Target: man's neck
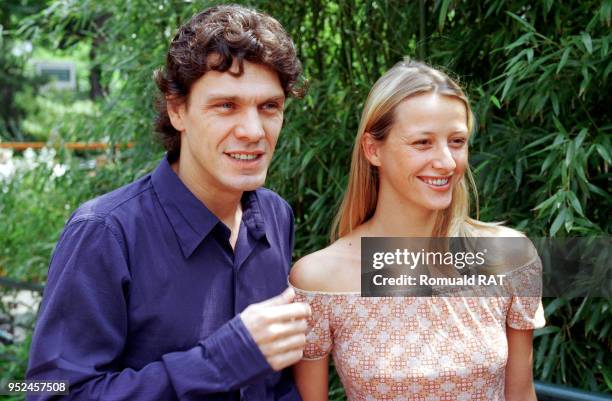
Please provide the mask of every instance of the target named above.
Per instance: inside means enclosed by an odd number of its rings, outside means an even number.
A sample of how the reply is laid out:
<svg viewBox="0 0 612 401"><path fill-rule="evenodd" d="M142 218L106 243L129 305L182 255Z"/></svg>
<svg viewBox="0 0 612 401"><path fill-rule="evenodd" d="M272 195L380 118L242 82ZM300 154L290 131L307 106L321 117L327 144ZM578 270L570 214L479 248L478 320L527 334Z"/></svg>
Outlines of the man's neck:
<svg viewBox="0 0 612 401"><path fill-rule="evenodd" d="M194 195L199 200L221 221L232 231L233 246L237 237L237 233L239 228L242 215L241 200L243 192L233 192L218 190L202 184L197 178L197 174L195 174L193 169L180 169L180 160L171 165L172 169L183 183Z"/></svg>

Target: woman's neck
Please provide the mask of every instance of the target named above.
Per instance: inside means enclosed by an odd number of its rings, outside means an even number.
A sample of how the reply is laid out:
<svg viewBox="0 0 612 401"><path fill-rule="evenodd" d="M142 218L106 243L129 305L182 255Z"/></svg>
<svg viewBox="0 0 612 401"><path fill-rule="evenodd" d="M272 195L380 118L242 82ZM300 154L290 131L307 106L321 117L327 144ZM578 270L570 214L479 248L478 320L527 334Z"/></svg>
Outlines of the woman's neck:
<svg viewBox="0 0 612 401"><path fill-rule="evenodd" d="M431 237L434 230L438 211L424 209L412 204L408 204L390 196L380 196L378 200L375 213L367 222L363 224L363 228L368 235L374 236L397 237Z"/></svg>

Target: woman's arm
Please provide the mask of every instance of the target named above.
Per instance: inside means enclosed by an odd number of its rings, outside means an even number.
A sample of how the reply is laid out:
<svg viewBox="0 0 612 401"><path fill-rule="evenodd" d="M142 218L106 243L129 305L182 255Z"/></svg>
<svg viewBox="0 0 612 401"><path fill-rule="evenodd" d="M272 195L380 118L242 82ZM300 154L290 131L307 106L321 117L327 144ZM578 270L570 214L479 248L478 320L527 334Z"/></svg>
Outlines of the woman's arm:
<svg viewBox="0 0 612 401"><path fill-rule="evenodd" d="M534 388L532 372L533 356L532 337L533 339L533 330L518 330L507 326L508 358L506 369L505 386L505 399L508 401L537 401Z"/></svg>
<svg viewBox="0 0 612 401"><path fill-rule="evenodd" d="M303 360L297 363L293 367L294 379L303 401L328 401L328 391L329 393L328 382L329 356L315 360Z"/></svg>
<svg viewBox="0 0 612 401"><path fill-rule="evenodd" d="M311 357L320 359L304 359L293 365L293 372L295 383L303 401L328 401L329 387L328 381L330 342L332 341L329 323L323 325L314 323L326 314L326 308L322 306L320 297L310 298L312 314L309 324L318 333L316 340L312 339L310 344L314 346L306 357ZM291 270L289 280L292 285L302 290L319 292L332 291L339 291L335 288L330 288L328 282L338 282L338 280L329 280L330 274L330 261L333 261L333 257L327 254L327 250L321 250L304 257L297 261ZM329 322L329 315L325 320Z"/></svg>
<svg viewBox="0 0 612 401"><path fill-rule="evenodd" d="M329 385L328 381L329 369L329 354L323 358L310 361L308 360L302 360L293 366L293 375L294 379L303 401L327 401L329 393Z"/></svg>

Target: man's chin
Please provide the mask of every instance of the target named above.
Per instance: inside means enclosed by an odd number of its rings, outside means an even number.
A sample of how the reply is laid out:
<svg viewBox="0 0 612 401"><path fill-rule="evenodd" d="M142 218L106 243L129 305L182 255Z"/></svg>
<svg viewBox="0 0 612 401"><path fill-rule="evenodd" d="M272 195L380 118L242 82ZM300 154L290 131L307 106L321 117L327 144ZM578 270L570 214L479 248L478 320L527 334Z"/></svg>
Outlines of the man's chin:
<svg viewBox="0 0 612 401"><path fill-rule="evenodd" d="M231 188L235 191L239 192L253 191L261 187L265 184L265 174L262 178L261 176L255 177L247 177L249 178L242 177L232 181L232 182L228 183L227 187Z"/></svg>

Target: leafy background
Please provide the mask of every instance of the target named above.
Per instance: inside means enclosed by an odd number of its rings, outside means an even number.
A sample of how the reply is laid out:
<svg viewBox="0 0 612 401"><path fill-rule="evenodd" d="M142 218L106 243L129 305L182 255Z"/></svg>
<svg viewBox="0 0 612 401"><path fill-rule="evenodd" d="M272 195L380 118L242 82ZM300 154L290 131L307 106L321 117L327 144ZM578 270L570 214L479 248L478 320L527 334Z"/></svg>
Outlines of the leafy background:
<svg viewBox="0 0 612 401"><path fill-rule="evenodd" d="M502 220L532 236L610 236L611 226L610 164L612 158L610 108L612 60L610 56L612 1L493 0L481 1L338 1L306 0L298 2L238 1L274 15L294 38L311 87L305 99L288 103L284 128L266 184L291 202L297 219L296 257L326 245L331 221L347 180L350 152L366 93L378 77L406 54L450 71L462 83L471 99L478 124L471 145L470 161L479 187L481 220ZM163 153L151 136L155 89L151 71L160 66L177 25L213 2L168 0L46 1L20 0L0 3L1 40L0 45L0 135L3 140L41 139L57 150L51 163L35 160L9 180L0 181L0 274L15 280L44 284L49 256L67 217L81 202L130 181L153 168ZM611 302L608 298L562 299L544 299L548 326L535 332L534 374L537 379L592 390L612 392ZM79 90L71 94L39 91L28 60L47 57L79 60ZM0 379L23 377L29 344L27 340L0 345ZM134 142L133 149L96 154L63 151L62 142L104 140L116 143ZM332 376L331 399L344 399L337 377ZM67 166L62 176L53 173L54 164ZM27 42L33 44L33 51L14 52Z"/></svg>

